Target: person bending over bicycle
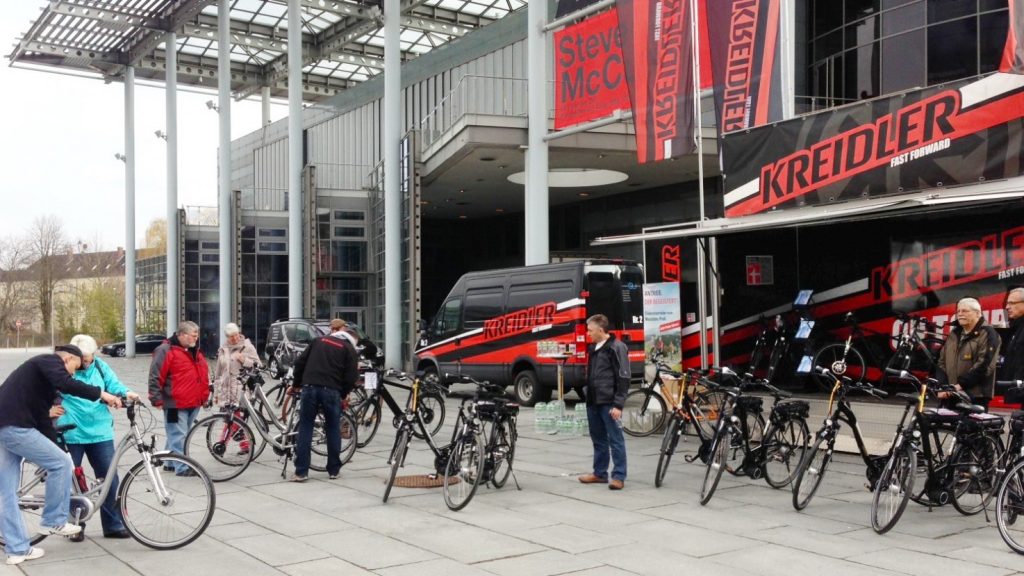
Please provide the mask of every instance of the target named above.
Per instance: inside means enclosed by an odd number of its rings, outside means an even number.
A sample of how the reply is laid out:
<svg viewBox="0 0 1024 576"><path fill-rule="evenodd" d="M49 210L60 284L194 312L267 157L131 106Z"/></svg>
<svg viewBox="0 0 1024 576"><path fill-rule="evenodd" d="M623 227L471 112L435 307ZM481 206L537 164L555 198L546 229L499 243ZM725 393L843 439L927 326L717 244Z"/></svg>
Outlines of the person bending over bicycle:
<svg viewBox="0 0 1024 576"><path fill-rule="evenodd" d="M55 347L55 353L33 357L14 370L0 388L0 508L0 532L4 536L7 564L14 565L44 556L43 548L32 548L18 503L17 491L21 478L22 459L35 464L47 471L45 505L42 516L41 529L50 534L72 536L82 531L81 527L68 523L72 476L72 458L56 445L56 432L49 414L59 392L95 401L100 400L113 407L120 407L121 403L118 397L99 388L80 382L72 376L82 363L83 353L76 345L64 345Z"/></svg>
<svg viewBox="0 0 1024 576"><path fill-rule="evenodd" d="M105 476L115 452L113 419L106 405L101 402L68 396L62 400L64 414L57 420L58 425L74 424L75 428L64 432L65 443L76 467L82 465L83 455L87 457L98 480ZM73 375L79 381L120 397L126 397L133 402L140 398L120 381L111 367L96 356L97 343L90 335L78 334L71 339L71 344L79 347L83 354L81 367ZM116 500L118 479L115 473L110 490L101 507L100 515L104 538L129 538L130 534L125 527L121 512ZM80 533L70 538L74 541L81 541L85 536Z"/></svg>
<svg viewBox="0 0 1024 576"><path fill-rule="evenodd" d="M948 337L940 352L937 366L936 377L940 385L953 384L957 391L966 391L974 404L983 406L986 410L994 394L996 371L1000 339L994 328L986 324L982 316L980 303L975 298L963 298L958 302L956 314L958 325L952 328ZM939 396L943 403L954 406L959 400L947 392L940 392Z"/></svg>

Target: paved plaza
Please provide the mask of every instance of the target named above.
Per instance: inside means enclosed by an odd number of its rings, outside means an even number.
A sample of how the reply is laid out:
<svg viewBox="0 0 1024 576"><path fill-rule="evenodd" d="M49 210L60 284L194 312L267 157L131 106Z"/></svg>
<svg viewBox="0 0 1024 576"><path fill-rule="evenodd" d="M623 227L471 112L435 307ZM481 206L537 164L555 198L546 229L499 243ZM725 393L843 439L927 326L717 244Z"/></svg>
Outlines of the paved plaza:
<svg viewBox="0 0 1024 576"><path fill-rule="evenodd" d="M105 540L96 517L89 523L83 544L52 536L43 542L47 557L15 567L0 565L0 574L99 576L126 574L167 575L303 575L464 576L671 574L860 575L1000 575L1024 573L1024 557L1010 551L984 516L963 517L950 507L929 510L912 502L894 531L879 537L869 526L870 495L864 487L863 463L848 455L841 456L811 504L802 514L793 511L789 490L772 490L765 482L725 477L710 504L702 508L696 499L704 468L675 458L662 489L652 486L660 438L627 438L630 471L625 490L616 493L601 485L581 485L574 477L590 471L590 440L534 434L532 410L522 412L515 466L520 491L511 480L501 491L482 487L466 509L451 513L444 504L440 489L394 489L387 505L380 502L393 431L386 421L370 445L357 453L334 482L316 471L305 485L282 481L280 464L270 449L236 480L217 484L217 508L211 525L200 539L178 551L154 551L132 540ZM131 360L111 359L110 363L124 381L144 396L149 356ZM432 470L432 456L422 442L414 442L403 475ZM0 351L0 379L33 352ZM448 399L448 421L453 422L458 400ZM126 428L123 415L115 415L119 437ZM811 430L818 428L821 417L814 415Z"/></svg>

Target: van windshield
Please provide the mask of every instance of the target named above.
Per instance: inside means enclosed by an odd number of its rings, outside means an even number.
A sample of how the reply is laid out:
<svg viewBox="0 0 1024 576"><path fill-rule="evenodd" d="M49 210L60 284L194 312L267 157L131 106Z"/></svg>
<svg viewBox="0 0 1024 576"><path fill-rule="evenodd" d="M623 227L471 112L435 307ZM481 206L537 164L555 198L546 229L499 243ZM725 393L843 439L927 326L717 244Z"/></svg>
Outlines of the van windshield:
<svg viewBox="0 0 1024 576"><path fill-rule="evenodd" d="M587 315L605 314L609 319L611 329L620 330L641 327L643 323L643 306L642 287L644 279L642 269L635 265L597 264L587 266L585 270L585 288L589 293L587 300Z"/></svg>

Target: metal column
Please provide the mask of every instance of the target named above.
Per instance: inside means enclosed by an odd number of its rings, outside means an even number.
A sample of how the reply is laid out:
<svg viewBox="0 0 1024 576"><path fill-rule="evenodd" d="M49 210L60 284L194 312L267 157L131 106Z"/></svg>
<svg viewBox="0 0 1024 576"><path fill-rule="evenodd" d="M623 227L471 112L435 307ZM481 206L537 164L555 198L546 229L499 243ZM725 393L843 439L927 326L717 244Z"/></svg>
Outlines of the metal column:
<svg viewBox="0 0 1024 576"><path fill-rule="evenodd" d="M699 25L696 0L690 0L692 56L693 68L693 98L698 168L699 216L697 227L703 227L705 218L702 121L700 95ZM702 368L708 368L707 317L707 294L708 290L707 275L708 257L704 239L697 237L697 271L698 309L700 333L699 337ZM718 341L717 337L713 339L716 352ZM717 306L712 316L717 319ZM720 361L716 353L715 362ZM717 332L717 324L713 330ZM717 291L717 281L714 285Z"/></svg>
<svg viewBox="0 0 1024 576"><path fill-rule="evenodd" d="M219 152L218 172L219 178L218 193L219 203L218 219L219 229L219 325L217 329L220 344L224 344L223 327L232 320L234 283L232 218L231 173L231 125L230 121L231 93L229 0L218 0L218 78Z"/></svg>
<svg viewBox="0 0 1024 576"><path fill-rule="evenodd" d="M177 207L178 201L177 178L177 100L176 88L177 80L176 57L176 34L171 32L166 35L165 50L166 70L165 75L167 168L166 179L166 318L165 333L169 336L173 334L179 321L179 277L180 273L178 251L178 220Z"/></svg>
<svg viewBox="0 0 1024 576"><path fill-rule="evenodd" d="M547 64L548 56L546 48L547 35L544 29L548 11L548 0L529 1L528 10L528 69L528 147L526 159L526 184L524 193L525 223L525 265L549 263L549 234L548 145L545 139L548 125L546 100L547 90Z"/></svg>
<svg viewBox="0 0 1024 576"><path fill-rule="evenodd" d="M288 156L288 246L289 250L288 263L289 278L288 289L288 309L290 317L301 317L303 313L303 268L302 169L303 165L302 150L303 127L302 112L302 28L300 0L288 0Z"/></svg>
<svg viewBox="0 0 1024 576"><path fill-rule="evenodd" d="M125 70L124 78L125 92L124 105L125 123L125 181L126 186L125 205L125 349L126 358L133 358L135 354L136 314L136 278L135 269L136 265L135 234L135 185L134 98L134 67L128 66Z"/></svg>
<svg viewBox="0 0 1024 576"><path fill-rule="evenodd" d="M263 86L261 89L261 127L269 125L271 121L270 101L271 95L270 86Z"/></svg>
<svg viewBox="0 0 1024 576"><path fill-rule="evenodd" d="M400 36L400 0L384 0L385 65L384 84L383 120L384 200L385 244L385 316L384 321L385 335L385 361L388 367L402 369L403 333L401 329L402 312L401 297L401 194L399 178L400 162L400 145L402 129Z"/></svg>

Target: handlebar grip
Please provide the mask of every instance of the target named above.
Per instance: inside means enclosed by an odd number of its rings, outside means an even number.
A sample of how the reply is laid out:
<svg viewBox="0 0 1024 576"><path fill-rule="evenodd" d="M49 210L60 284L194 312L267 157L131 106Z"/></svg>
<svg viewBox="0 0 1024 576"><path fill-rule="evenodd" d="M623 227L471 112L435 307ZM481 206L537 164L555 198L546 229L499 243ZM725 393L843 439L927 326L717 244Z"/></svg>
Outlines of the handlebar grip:
<svg viewBox="0 0 1024 576"><path fill-rule="evenodd" d="M996 385L1010 387L1015 387L1020 388L1024 387L1024 380L1000 380L996 381Z"/></svg>

